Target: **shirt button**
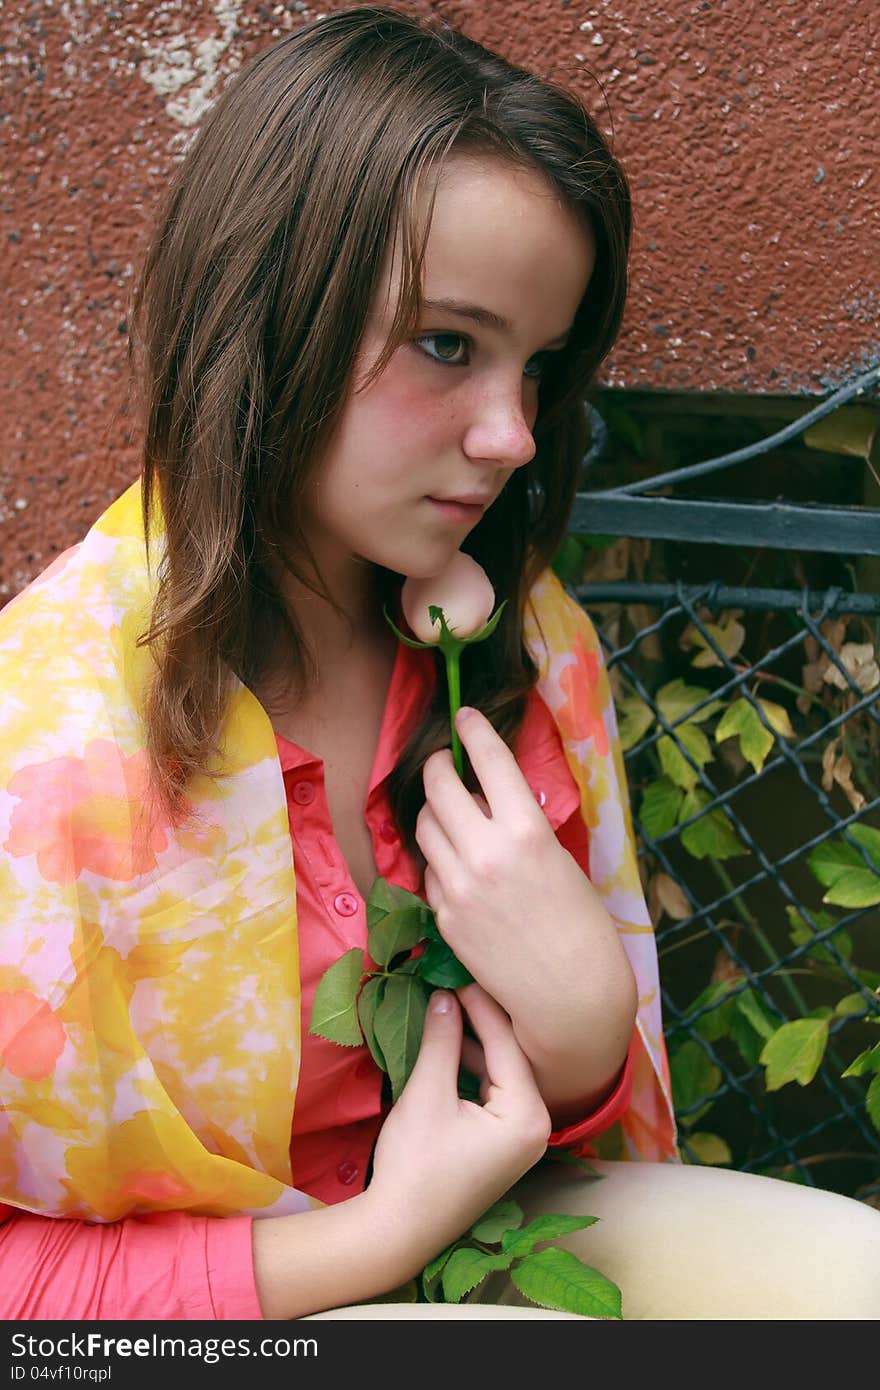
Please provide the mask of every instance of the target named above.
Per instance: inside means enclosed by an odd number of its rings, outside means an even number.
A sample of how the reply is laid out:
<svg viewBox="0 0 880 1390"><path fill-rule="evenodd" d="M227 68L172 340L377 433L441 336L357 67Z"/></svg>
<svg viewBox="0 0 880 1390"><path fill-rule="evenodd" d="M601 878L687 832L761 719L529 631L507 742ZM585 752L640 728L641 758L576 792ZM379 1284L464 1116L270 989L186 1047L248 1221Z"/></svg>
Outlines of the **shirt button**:
<svg viewBox="0 0 880 1390"><path fill-rule="evenodd" d="M395 822L391 818L387 818L379 825L379 836L386 844L393 844L398 842L400 838Z"/></svg>
<svg viewBox="0 0 880 1390"><path fill-rule="evenodd" d="M346 892L336 895L334 902L334 909L342 916L348 917L354 915L358 910L358 901L355 896Z"/></svg>
<svg viewBox="0 0 880 1390"><path fill-rule="evenodd" d="M299 781L294 785L292 794L295 801L301 805L307 805L313 802L316 794L313 784L307 781Z"/></svg>
<svg viewBox="0 0 880 1390"><path fill-rule="evenodd" d="M337 1176L340 1183L344 1185L349 1185L354 1181L358 1174L358 1169L356 1165L348 1160L339 1164L337 1170Z"/></svg>
<svg viewBox="0 0 880 1390"><path fill-rule="evenodd" d="M539 806L543 808L546 804L547 799L546 794L544 790L539 790L536 794Z"/></svg>

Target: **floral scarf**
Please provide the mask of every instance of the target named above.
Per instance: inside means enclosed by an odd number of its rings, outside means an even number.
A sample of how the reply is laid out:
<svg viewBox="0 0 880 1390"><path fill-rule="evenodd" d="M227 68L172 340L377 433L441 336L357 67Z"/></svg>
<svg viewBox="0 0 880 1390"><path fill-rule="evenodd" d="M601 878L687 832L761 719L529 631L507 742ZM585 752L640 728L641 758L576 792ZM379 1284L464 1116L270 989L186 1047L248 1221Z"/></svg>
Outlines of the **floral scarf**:
<svg viewBox="0 0 880 1390"><path fill-rule="evenodd" d="M300 1012L294 869L282 775L270 720L248 688L236 686L222 730L223 777L195 779L187 789L193 815L177 826L163 814L152 791L140 709L153 658L136 640L148 625L153 595L142 530L140 485L135 483L95 524L81 543L67 552L0 612L0 1201L37 1213L109 1222L133 1213L177 1209L203 1215L292 1213L320 1204L291 1186L290 1142L300 1054ZM590 833L592 877L620 929L639 987L638 1037L632 1103L602 1150L608 1157L677 1158L660 1013L656 951L638 877L612 703L597 638L587 617L548 571L533 591L526 636L541 673L538 690L557 720Z"/></svg>

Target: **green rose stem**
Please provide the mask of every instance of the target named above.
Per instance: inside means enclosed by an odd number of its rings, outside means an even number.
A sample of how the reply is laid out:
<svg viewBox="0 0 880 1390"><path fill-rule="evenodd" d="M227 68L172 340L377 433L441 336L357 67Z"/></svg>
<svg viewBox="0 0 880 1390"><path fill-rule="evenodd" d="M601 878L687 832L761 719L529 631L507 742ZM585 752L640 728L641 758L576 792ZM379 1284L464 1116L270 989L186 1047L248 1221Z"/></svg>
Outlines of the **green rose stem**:
<svg viewBox="0 0 880 1390"><path fill-rule="evenodd" d="M435 642L418 641L404 636L395 625L385 609L385 617L398 639L411 648L420 649L439 647L443 654L445 662L450 717L451 747L454 764L459 777L463 779L463 751L455 723L455 717L461 705L460 676L460 655L465 647L484 640L492 634L497 626L506 603L505 599L481 630L467 637L460 637L448 627L443 609L435 605L430 605L428 611L432 624L440 624L440 634Z"/></svg>
<svg viewBox="0 0 880 1390"><path fill-rule="evenodd" d="M460 653L462 644L458 643L454 648L450 645L442 647L445 656L450 716L451 744L454 765L459 778L463 780L463 752L455 721L455 717L461 705L460 692Z"/></svg>

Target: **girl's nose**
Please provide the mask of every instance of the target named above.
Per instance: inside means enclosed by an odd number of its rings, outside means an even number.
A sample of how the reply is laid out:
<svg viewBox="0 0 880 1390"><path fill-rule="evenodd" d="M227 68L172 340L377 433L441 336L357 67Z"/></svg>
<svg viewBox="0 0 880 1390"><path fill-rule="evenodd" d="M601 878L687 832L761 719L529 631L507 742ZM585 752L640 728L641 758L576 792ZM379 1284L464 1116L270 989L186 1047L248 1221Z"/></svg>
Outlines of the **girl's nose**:
<svg viewBox="0 0 880 1390"><path fill-rule="evenodd" d="M524 406L521 383L516 389L502 388L491 394L485 393L475 405L463 442L465 455L476 461L492 462L501 467L512 470L528 463L535 456L536 448L532 431L536 410L534 406Z"/></svg>

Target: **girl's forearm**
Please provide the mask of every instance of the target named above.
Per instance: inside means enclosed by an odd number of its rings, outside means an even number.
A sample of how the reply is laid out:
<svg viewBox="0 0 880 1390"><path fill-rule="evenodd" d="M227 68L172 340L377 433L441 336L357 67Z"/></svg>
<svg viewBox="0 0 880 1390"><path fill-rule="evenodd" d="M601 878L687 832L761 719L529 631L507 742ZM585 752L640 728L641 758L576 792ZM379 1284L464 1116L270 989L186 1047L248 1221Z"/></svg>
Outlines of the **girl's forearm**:
<svg viewBox="0 0 880 1390"><path fill-rule="evenodd" d="M253 1221L254 1274L259 1299L265 1319L290 1319L325 1310L363 1302L397 1288L417 1273L434 1251L419 1249L392 1213L385 1217L366 1191L343 1202L304 1213Z"/></svg>
<svg viewBox="0 0 880 1390"><path fill-rule="evenodd" d="M529 1059L539 1088L556 1130L575 1122L600 1106L614 1088L625 1061L635 1022L638 999L634 976L625 955L612 951L579 980L575 971L565 985L541 1001L533 997L530 1005L511 1016L517 1039Z"/></svg>

